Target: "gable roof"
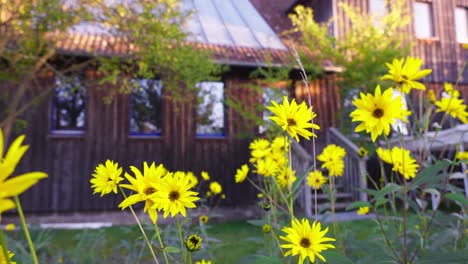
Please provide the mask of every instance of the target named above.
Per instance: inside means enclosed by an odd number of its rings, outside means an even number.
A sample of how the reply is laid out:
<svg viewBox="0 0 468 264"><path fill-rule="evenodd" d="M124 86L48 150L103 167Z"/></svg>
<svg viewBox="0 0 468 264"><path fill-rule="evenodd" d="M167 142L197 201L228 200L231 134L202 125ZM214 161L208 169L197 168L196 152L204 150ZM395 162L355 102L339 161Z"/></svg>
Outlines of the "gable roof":
<svg viewBox="0 0 468 264"><path fill-rule="evenodd" d="M290 63L289 50L258 12L249 0L182 0L183 7L187 10L192 10L193 14L182 27L188 35L187 43L199 49L211 51L214 61L228 65L252 66L279 65ZM101 30L92 24L81 24L73 30L63 39L57 43L57 49L61 54L79 55L126 56L130 56L134 47L122 38L112 36Z"/></svg>

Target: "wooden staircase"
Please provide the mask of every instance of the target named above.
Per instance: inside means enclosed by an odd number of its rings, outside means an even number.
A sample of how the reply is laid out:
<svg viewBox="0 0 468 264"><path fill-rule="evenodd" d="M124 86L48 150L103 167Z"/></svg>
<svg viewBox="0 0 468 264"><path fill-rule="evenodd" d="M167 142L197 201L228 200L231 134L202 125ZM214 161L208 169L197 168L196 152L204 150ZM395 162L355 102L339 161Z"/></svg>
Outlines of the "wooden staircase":
<svg viewBox="0 0 468 264"><path fill-rule="evenodd" d="M361 158L358 154L359 148L335 128L328 128L326 144L335 144L344 148L347 154L344 160L345 164L344 176L336 178L335 187L336 190L335 195L335 211L344 211L347 206L356 201L367 201L367 194L358 191L367 187L366 178L362 176L367 175L365 171L367 158ZM314 164L313 158L305 149L293 140L292 149L293 168L297 171L297 175L300 175ZM302 192L298 199L300 205L303 209L308 217L313 217L315 198L315 191L305 183L306 179L304 179L302 185ZM321 190L317 190L317 210L319 214L331 210L330 201L328 193Z"/></svg>

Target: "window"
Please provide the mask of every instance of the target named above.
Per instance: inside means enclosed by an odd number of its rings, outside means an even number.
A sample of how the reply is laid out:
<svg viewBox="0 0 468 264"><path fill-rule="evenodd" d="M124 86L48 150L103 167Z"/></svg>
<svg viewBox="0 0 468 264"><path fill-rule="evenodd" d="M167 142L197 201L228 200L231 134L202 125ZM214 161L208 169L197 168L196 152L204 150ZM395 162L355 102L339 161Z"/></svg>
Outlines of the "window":
<svg viewBox="0 0 468 264"><path fill-rule="evenodd" d="M134 87L131 96L131 100L130 135L153 135L157 136L162 134L162 84L161 80L145 79L135 79L131 81Z"/></svg>
<svg viewBox="0 0 468 264"><path fill-rule="evenodd" d="M271 105L271 101L274 101L280 104L283 102L283 97L288 95L287 94L287 90L283 89L276 89L267 87L262 89L262 94L263 110L262 112L263 124L259 125L258 129L260 134L261 134L265 133L268 129L269 124L272 122L269 117L272 115L272 112L266 108L266 107Z"/></svg>
<svg viewBox="0 0 468 264"><path fill-rule="evenodd" d="M385 16L387 12L386 7L386 0L370 0L369 3L369 11L370 15L372 15L374 19L374 26L376 26L377 27L380 23L380 19Z"/></svg>
<svg viewBox="0 0 468 264"><path fill-rule="evenodd" d="M421 38L431 38L435 36L434 31L433 20L432 7L431 3L423 2L414 2L413 6L414 12L414 28L416 37Z"/></svg>
<svg viewBox="0 0 468 264"><path fill-rule="evenodd" d="M457 7L455 10L455 24L456 36L457 42L464 43L468 43L468 31L467 27L468 21L468 9L463 7Z"/></svg>
<svg viewBox="0 0 468 264"><path fill-rule="evenodd" d="M197 136L224 136L225 121L224 108L224 83L220 82L202 82L197 84L197 88L199 89L199 100L196 111L196 132Z"/></svg>
<svg viewBox="0 0 468 264"><path fill-rule="evenodd" d="M83 131L85 128L85 121L86 119L85 108L86 88L85 88L82 76L77 75L73 76L57 77L55 81L55 87L53 91L52 118L52 131L60 131L64 132L69 131Z"/></svg>

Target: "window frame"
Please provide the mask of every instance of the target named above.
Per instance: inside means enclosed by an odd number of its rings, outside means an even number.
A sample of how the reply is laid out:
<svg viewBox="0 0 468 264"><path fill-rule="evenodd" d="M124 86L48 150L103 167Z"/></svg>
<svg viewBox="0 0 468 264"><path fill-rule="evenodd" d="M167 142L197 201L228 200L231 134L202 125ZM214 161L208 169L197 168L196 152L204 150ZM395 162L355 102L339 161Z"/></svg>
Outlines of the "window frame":
<svg viewBox="0 0 468 264"><path fill-rule="evenodd" d="M437 35L435 23L434 8L433 1L420 0L418 1L414 1L412 6L413 10L413 25L414 35L417 39L424 40L433 40L437 39ZM418 36L418 32L416 24L417 20L415 14L417 5L422 5L426 6L429 12L428 14L429 20L429 24L430 28L429 29L430 35L428 36Z"/></svg>
<svg viewBox="0 0 468 264"><path fill-rule="evenodd" d="M457 43L464 44L468 43L468 7L462 6L456 6L454 12L454 22L455 34L455 38ZM464 39L460 39L459 34L457 21L457 10L462 10L464 11L465 19L465 34Z"/></svg>
<svg viewBox="0 0 468 264"><path fill-rule="evenodd" d="M132 91L129 95L129 101L128 106L129 104L128 119L128 138L139 138L137 139L145 138L160 138L164 136L164 109L163 111L164 102L163 98L164 94L164 86L161 79L159 78L147 79L149 78L135 78L130 80L133 86L134 81L140 82L145 80L156 81L160 81L160 92L161 112L160 114L161 122L160 132L140 132L132 131L132 127L131 123L134 116L134 112L133 108L134 104L133 99L134 95L133 94L135 91L132 85Z"/></svg>
<svg viewBox="0 0 468 264"><path fill-rule="evenodd" d="M86 73L75 73L66 75L67 79L75 77L79 78L81 87L85 90L83 99L84 103L84 107L83 112L84 116L83 120L84 124L83 124L82 128L75 128L71 129L63 128L55 128L57 105L58 96L55 89L59 88L58 81L62 81L56 73L54 76L54 82L51 96L51 100L49 112L50 113L49 122L49 132L50 136L55 137L81 137L85 135L87 131L88 125L88 88L86 84Z"/></svg>
<svg viewBox="0 0 468 264"><path fill-rule="evenodd" d="M194 113L194 125L195 137L198 139L211 139L209 138L218 139L223 139L228 137L228 132L227 125L228 121L227 114L227 106L225 102L226 100L226 83L223 79L219 81L202 81L197 83L196 86L201 85L204 83L221 83L222 85L222 93L223 125L222 132L220 133L199 133L197 127L198 129L198 110L199 104L197 101L196 105ZM197 91L197 95L196 96L197 100L200 98L200 94L201 89Z"/></svg>

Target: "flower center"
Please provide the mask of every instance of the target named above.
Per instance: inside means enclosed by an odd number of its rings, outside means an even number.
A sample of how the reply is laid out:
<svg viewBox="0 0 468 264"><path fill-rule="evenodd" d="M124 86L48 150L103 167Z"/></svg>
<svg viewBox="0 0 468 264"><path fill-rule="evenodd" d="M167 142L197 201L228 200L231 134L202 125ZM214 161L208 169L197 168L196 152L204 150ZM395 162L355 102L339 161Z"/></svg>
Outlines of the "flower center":
<svg viewBox="0 0 468 264"><path fill-rule="evenodd" d="M150 188L143 189L145 190L143 191L146 195L150 195L156 192L156 189L152 187L148 187Z"/></svg>
<svg viewBox="0 0 468 264"><path fill-rule="evenodd" d="M171 191L169 194L169 199L172 201L178 200L180 196L179 192L177 191Z"/></svg>
<svg viewBox="0 0 468 264"><path fill-rule="evenodd" d="M294 119L290 118L287 119L288 126L295 126L296 125L296 121Z"/></svg>
<svg viewBox="0 0 468 264"><path fill-rule="evenodd" d="M384 114L384 113L383 109L377 108L373 111L372 115L376 118L381 118Z"/></svg>
<svg viewBox="0 0 468 264"><path fill-rule="evenodd" d="M188 240L191 240L189 241L195 245L197 245L199 243L199 239L197 237L193 236Z"/></svg>
<svg viewBox="0 0 468 264"><path fill-rule="evenodd" d="M302 238L300 242L300 245L305 248L309 248L311 243L310 244L310 240L307 238Z"/></svg>

